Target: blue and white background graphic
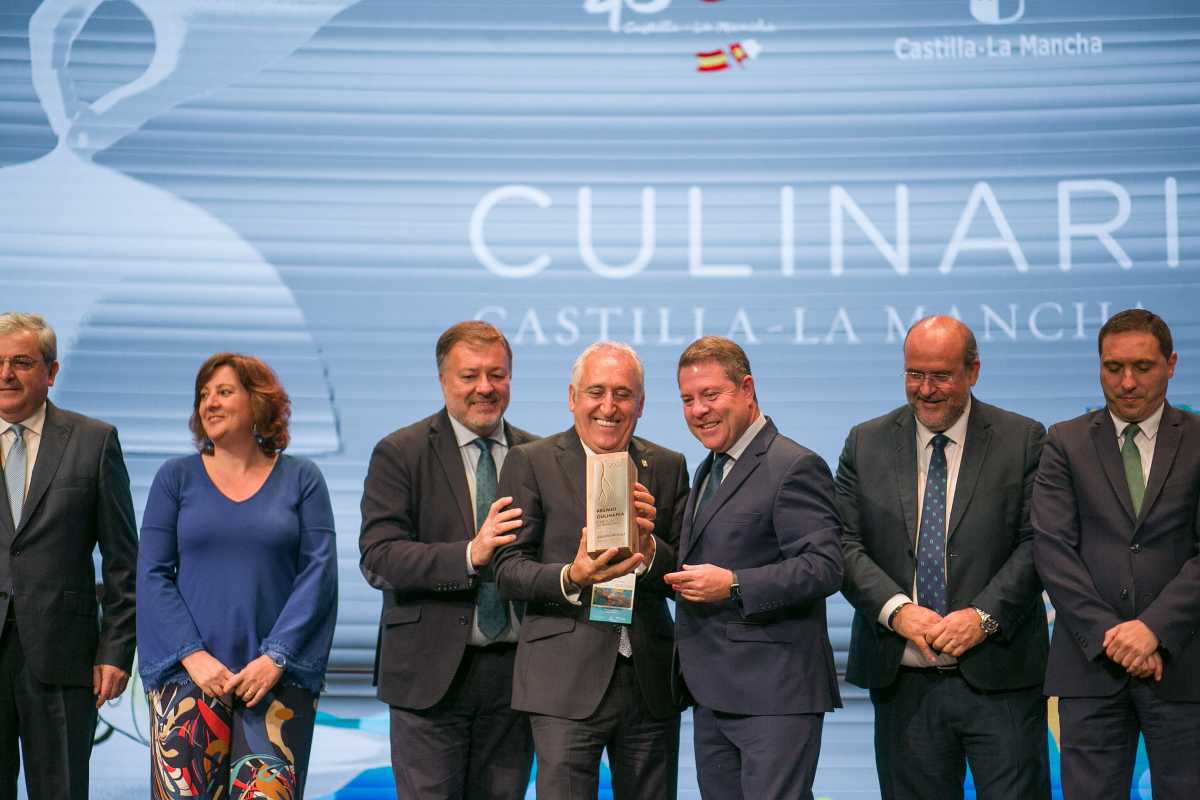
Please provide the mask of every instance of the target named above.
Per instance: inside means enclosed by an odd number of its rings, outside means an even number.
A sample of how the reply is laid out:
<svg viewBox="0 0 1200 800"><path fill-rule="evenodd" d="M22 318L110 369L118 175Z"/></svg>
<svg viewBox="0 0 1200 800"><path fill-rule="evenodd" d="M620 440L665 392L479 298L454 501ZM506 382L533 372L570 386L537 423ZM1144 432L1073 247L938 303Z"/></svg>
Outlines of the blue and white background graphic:
<svg viewBox="0 0 1200 800"><path fill-rule="evenodd" d="M700 333L731 335L749 350L764 408L786 433L835 462L848 427L903 402L899 340L910 321L927 313L955 313L976 330L983 353L979 397L1050 423L1100 404L1094 336L1108 314L1136 304L1158 311L1173 327L1181 360L1169 395L1178 406L1197 403L1200 272L1200 8L1181 0L513 0L0 0L0 306L44 312L59 332L63 366L54 401L119 426L140 508L157 465L186 449L191 380L202 358L222 348L257 353L277 369L294 400L295 451L315 458L333 490L341 561L341 607L309 796L391 798L385 711L369 687L379 600L357 571L358 502L370 448L381 436L440 407L432 350L437 333L461 318L487 318L506 332L516 349L511 421L543 434L569 426L564 390L573 356L599 337L630 341L646 360L648 403L638 433L701 459L682 421L672 368L681 349ZM816 789L825 798L875 798L870 705L863 693L847 687L846 708L828 717ZM117 729L93 757L96 797L134 797L146 791L145 709L136 689L103 716ZM851 610L840 596L829 600L833 642L843 665ZM689 732L685 729L680 794L697 798ZM1150 797L1142 760L1134 795Z"/></svg>

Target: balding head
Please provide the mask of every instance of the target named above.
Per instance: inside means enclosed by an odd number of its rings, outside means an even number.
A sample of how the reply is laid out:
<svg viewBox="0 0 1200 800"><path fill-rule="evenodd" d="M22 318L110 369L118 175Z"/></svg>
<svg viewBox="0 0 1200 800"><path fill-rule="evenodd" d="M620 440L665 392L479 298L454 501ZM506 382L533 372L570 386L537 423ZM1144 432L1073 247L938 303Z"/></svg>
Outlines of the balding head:
<svg viewBox="0 0 1200 800"><path fill-rule="evenodd" d="M968 367L979 360L976 338L970 328L956 318L943 315L936 315L923 318L912 325L906 334L904 345L906 353L911 339L916 333L921 347L927 346L931 338L956 337L961 342L962 364Z"/></svg>
<svg viewBox="0 0 1200 800"><path fill-rule="evenodd" d="M952 317L934 316L920 320L910 328L904 342L905 386L908 401L918 421L934 432L944 432L957 421L967 407L971 390L978 377L980 366L975 336L967 326Z"/></svg>

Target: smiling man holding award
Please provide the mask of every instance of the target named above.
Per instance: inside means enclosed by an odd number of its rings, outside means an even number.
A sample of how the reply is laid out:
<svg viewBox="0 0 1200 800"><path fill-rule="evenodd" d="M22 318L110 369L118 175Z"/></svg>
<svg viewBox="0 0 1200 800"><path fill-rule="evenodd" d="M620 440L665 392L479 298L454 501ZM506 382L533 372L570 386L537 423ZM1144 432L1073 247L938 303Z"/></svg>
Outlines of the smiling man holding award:
<svg viewBox="0 0 1200 800"><path fill-rule="evenodd" d="M643 368L635 352L626 345L603 341L587 348L574 363L567 398L575 422L569 430L511 450L500 475L499 496L512 496L524 519L516 540L496 555L496 580L502 596L527 602L514 669L513 708L530 713L537 759L538 797L596 797L602 751L607 750L615 798L674 798L676 793L680 707L671 699L669 684L673 629L662 576L673 568L688 486L684 456L632 435L644 404Z"/></svg>

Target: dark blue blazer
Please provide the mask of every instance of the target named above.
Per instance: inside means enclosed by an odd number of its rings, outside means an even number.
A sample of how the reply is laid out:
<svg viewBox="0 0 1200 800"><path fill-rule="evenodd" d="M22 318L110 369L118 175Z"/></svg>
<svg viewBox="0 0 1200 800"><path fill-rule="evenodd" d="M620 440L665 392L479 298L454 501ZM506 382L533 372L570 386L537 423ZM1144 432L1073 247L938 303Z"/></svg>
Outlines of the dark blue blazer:
<svg viewBox="0 0 1200 800"><path fill-rule="evenodd" d="M736 572L743 598L705 604L676 601L676 640L678 667L694 701L721 712L748 715L770 715L826 712L841 705L832 650L827 632L825 598L840 589L843 571L839 520L835 509L832 476L825 462L816 454L780 434L770 419L731 469L714 496L693 520L698 493L713 463L711 454L699 465L685 510L678 563L713 564Z"/></svg>
<svg viewBox="0 0 1200 800"><path fill-rule="evenodd" d="M1200 702L1200 537L1197 509L1200 498L1200 417L1166 405L1157 435L1151 468L1140 514L1134 515L1111 414L1105 409L1054 425L1050 429L1035 482L1032 504L1035 564L1056 611L1045 685L1046 694L1068 697L1110 697L1129 683L1128 673L1103 653L1104 632L1123 621L1141 619L1159 637L1164 667L1162 682L1145 681L1160 698L1173 701Z"/></svg>

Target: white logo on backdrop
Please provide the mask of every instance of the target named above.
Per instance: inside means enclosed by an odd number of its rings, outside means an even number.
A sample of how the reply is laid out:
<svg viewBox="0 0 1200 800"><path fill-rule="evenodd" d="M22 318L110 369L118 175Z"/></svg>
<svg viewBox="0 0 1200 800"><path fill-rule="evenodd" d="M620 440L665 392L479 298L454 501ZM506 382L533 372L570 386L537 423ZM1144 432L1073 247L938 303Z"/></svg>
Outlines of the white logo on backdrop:
<svg viewBox="0 0 1200 800"><path fill-rule="evenodd" d="M625 6L635 13L644 14L653 14L661 12L670 6L671 0L584 0L584 11L593 14L608 14L610 31L616 32L620 31L622 13Z"/></svg>
<svg viewBox="0 0 1200 800"><path fill-rule="evenodd" d="M1017 0L1017 6L1015 11L1007 16L1001 17L1000 0L969 0L969 6L972 17L981 23L990 24L1008 24L1019 20L1023 17L1025 9L1025 0Z"/></svg>

